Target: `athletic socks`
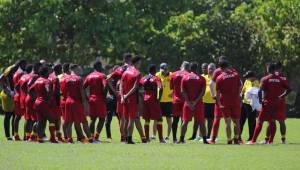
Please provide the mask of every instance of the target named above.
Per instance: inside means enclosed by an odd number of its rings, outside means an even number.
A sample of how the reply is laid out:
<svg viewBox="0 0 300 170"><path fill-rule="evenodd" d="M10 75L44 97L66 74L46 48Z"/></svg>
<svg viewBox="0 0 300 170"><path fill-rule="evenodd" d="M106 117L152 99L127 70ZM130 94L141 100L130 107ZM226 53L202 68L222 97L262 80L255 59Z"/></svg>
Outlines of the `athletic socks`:
<svg viewBox="0 0 300 170"><path fill-rule="evenodd" d="M159 139L160 141L164 141L163 135L162 122L157 122L157 129L159 137Z"/></svg>
<svg viewBox="0 0 300 170"><path fill-rule="evenodd" d="M150 141L149 132L149 122L145 122L144 127L145 134L147 142L148 141Z"/></svg>
<svg viewBox="0 0 300 170"><path fill-rule="evenodd" d="M259 134L260 134L262 128L262 124L261 123L257 123L256 127L255 128L253 137L251 141L254 142L256 142L257 139Z"/></svg>
<svg viewBox="0 0 300 170"><path fill-rule="evenodd" d="M174 117L173 120L172 127L173 141L174 142L178 141L177 140L177 131L179 119L179 117Z"/></svg>
<svg viewBox="0 0 300 170"><path fill-rule="evenodd" d="M212 137L211 141L214 142L215 142L216 136L217 138L220 123L220 119L214 119L212 130Z"/></svg>
<svg viewBox="0 0 300 170"><path fill-rule="evenodd" d="M51 123L49 124L50 138L50 142L53 143L57 143L56 139L55 138L55 130L56 132L55 124Z"/></svg>
<svg viewBox="0 0 300 170"><path fill-rule="evenodd" d="M269 143L273 143L274 138L276 133L276 124L277 123L274 122L270 123L270 138L268 142Z"/></svg>

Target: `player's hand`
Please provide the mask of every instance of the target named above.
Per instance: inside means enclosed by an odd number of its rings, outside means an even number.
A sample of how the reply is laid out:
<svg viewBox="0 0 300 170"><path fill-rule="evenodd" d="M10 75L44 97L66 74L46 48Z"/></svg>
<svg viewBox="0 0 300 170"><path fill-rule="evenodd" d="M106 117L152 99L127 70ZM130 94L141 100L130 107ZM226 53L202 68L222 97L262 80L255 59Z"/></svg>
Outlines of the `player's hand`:
<svg viewBox="0 0 300 170"><path fill-rule="evenodd" d="M193 106L192 102L188 101L187 103L188 107L192 110L194 110L194 106Z"/></svg>
<svg viewBox="0 0 300 170"><path fill-rule="evenodd" d="M121 104L124 104L125 103L125 99L123 95L121 98Z"/></svg>

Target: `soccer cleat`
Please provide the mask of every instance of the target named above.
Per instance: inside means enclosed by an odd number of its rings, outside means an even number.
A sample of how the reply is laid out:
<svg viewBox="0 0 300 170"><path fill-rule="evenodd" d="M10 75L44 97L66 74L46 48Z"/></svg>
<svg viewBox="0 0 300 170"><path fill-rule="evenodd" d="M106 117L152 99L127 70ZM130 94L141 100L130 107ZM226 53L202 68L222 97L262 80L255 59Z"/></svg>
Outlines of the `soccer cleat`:
<svg viewBox="0 0 300 170"><path fill-rule="evenodd" d="M264 140L262 141L261 141L257 144L263 145L268 144L268 141Z"/></svg>
<svg viewBox="0 0 300 170"><path fill-rule="evenodd" d="M29 141L34 142L38 141L37 140L37 136L35 135L31 135Z"/></svg>
<svg viewBox="0 0 300 170"><path fill-rule="evenodd" d="M159 142L162 144L168 143L163 139L162 138Z"/></svg>
<svg viewBox="0 0 300 170"><path fill-rule="evenodd" d="M169 141L169 137L165 137L165 141Z"/></svg>
<svg viewBox="0 0 300 170"><path fill-rule="evenodd" d="M207 140L203 140L203 144L210 144Z"/></svg>
<svg viewBox="0 0 300 170"><path fill-rule="evenodd" d="M256 143L257 142L253 142L252 140L246 143L248 145L255 145Z"/></svg>
<svg viewBox="0 0 300 170"><path fill-rule="evenodd" d="M238 145L239 145L241 140L235 138L234 140L233 138L233 144Z"/></svg>
<svg viewBox="0 0 300 170"><path fill-rule="evenodd" d="M185 144L185 141L183 140L181 140L176 143L178 144Z"/></svg>
<svg viewBox="0 0 300 170"><path fill-rule="evenodd" d="M6 141L9 141L14 140L10 137L5 138L8 140Z"/></svg>
<svg viewBox="0 0 300 170"><path fill-rule="evenodd" d="M142 137L141 139L142 143L146 143L151 142L147 140L146 137Z"/></svg>
<svg viewBox="0 0 300 170"><path fill-rule="evenodd" d="M190 141L195 140L199 137L196 138L196 136L193 136L188 139Z"/></svg>
<svg viewBox="0 0 300 170"><path fill-rule="evenodd" d="M150 139L153 141L157 140L156 139L155 135L154 137L153 135Z"/></svg>
<svg viewBox="0 0 300 170"><path fill-rule="evenodd" d="M217 143L213 140L211 140L207 143L211 144L215 144Z"/></svg>
<svg viewBox="0 0 300 170"><path fill-rule="evenodd" d="M286 138L281 138L281 144L286 144Z"/></svg>
<svg viewBox="0 0 300 170"><path fill-rule="evenodd" d="M80 138L80 142L84 144L88 144L89 142L90 141L86 138L82 138L81 140Z"/></svg>
<svg viewBox="0 0 300 170"><path fill-rule="evenodd" d="M15 135L14 137L14 141L21 141L20 137L18 136L20 135Z"/></svg>
<svg viewBox="0 0 300 170"><path fill-rule="evenodd" d="M202 137L198 136L195 138L194 137L194 141L198 141L202 142L203 141Z"/></svg>
<svg viewBox="0 0 300 170"><path fill-rule="evenodd" d="M58 143L58 141L54 138L50 138L50 143Z"/></svg>
<svg viewBox="0 0 300 170"><path fill-rule="evenodd" d="M227 143L229 145L230 145L234 142L232 140L228 140Z"/></svg>

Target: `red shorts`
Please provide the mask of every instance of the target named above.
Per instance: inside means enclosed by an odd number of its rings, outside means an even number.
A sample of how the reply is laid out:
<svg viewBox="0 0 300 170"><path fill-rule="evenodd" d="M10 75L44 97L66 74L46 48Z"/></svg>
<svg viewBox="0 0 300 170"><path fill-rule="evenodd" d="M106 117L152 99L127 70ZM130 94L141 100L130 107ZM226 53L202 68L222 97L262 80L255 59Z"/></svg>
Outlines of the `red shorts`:
<svg viewBox="0 0 300 170"><path fill-rule="evenodd" d="M103 100L93 99L89 99L89 105L90 117L93 118L105 118L107 114L107 111L106 104Z"/></svg>
<svg viewBox="0 0 300 170"><path fill-rule="evenodd" d="M275 114L275 119L278 121L282 121L286 120L286 105L284 101L280 101L278 105L278 109L276 115Z"/></svg>
<svg viewBox="0 0 300 170"><path fill-rule="evenodd" d="M262 122L262 121L266 121L275 120L279 110L279 106L278 102L277 104L271 104L265 103L262 105L262 109L260 113L259 112L258 120Z"/></svg>
<svg viewBox="0 0 300 170"><path fill-rule="evenodd" d="M30 120L37 121L37 116L34 109L34 101L32 101L31 97L28 95L27 94L25 101L25 120Z"/></svg>
<svg viewBox="0 0 300 170"><path fill-rule="evenodd" d="M159 101L144 101L144 105L142 106L144 106L143 117L145 120L150 120L148 119L155 120L160 120L162 119L162 115Z"/></svg>
<svg viewBox="0 0 300 170"><path fill-rule="evenodd" d="M198 120L199 123L204 123L205 121L204 109L204 105L203 102L199 101L201 102L196 103L198 104L196 105L194 110L191 110L189 106L185 103L183 107L183 113L182 120L183 122L187 122L191 121L194 116L194 119Z"/></svg>
<svg viewBox="0 0 300 170"><path fill-rule="evenodd" d="M236 105L226 106L225 106L221 108L220 109L219 107L220 111L225 118L229 118L229 117L233 119L239 119L241 114L241 108L240 104L234 104Z"/></svg>
<svg viewBox="0 0 300 170"><path fill-rule="evenodd" d="M53 117L51 115L51 111L49 105L49 103L41 99L36 99L36 100L33 106L34 109L36 114L37 114L37 118L38 120L49 119L53 119Z"/></svg>
<svg viewBox="0 0 300 170"><path fill-rule="evenodd" d="M173 116L176 117L181 117L182 116L184 103L182 102L175 103L173 102L172 108Z"/></svg>
<svg viewBox="0 0 300 170"><path fill-rule="evenodd" d="M84 111L84 107L82 103L77 101L75 101L72 99L68 98L66 101L65 108L65 122L68 123L74 123L72 122L79 123L83 123L87 122L86 115L85 117Z"/></svg>
<svg viewBox="0 0 300 170"><path fill-rule="evenodd" d="M215 104L214 107L214 117L217 118L222 118L223 117L222 112L221 112L219 107L218 104Z"/></svg>
<svg viewBox="0 0 300 170"><path fill-rule="evenodd" d="M137 115L138 109L138 103L136 102L130 102L132 103L127 103L123 104L123 116L127 119L134 119L138 118L138 113Z"/></svg>
<svg viewBox="0 0 300 170"><path fill-rule="evenodd" d="M24 113L20 106L20 97L19 92L18 94L17 92L13 98L15 109L15 114L18 116L23 116L23 112Z"/></svg>

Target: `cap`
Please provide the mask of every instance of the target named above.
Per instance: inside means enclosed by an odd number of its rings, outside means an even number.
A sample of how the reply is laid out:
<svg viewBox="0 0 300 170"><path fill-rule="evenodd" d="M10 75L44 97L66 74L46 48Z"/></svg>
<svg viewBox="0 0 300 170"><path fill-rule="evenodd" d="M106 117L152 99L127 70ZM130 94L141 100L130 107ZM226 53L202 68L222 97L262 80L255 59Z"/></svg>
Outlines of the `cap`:
<svg viewBox="0 0 300 170"><path fill-rule="evenodd" d="M167 63L161 63L160 66L160 71L165 71L167 68Z"/></svg>

